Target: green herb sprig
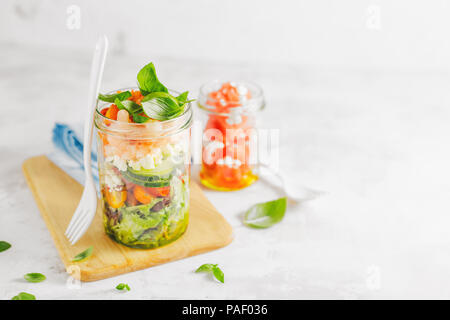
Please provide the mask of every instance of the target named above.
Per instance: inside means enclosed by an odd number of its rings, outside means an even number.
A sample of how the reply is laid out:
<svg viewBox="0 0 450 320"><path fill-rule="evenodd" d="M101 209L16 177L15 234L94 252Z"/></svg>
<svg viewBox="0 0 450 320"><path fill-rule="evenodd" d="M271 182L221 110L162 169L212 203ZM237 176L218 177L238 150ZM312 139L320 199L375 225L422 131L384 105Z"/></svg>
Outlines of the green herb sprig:
<svg viewBox="0 0 450 320"><path fill-rule="evenodd" d="M121 283L117 285L116 288L118 290L122 291L124 290L129 291L131 290L128 284L122 283Z"/></svg>
<svg viewBox="0 0 450 320"><path fill-rule="evenodd" d="M99 94L99 100L113 103L117 105L119 109L124 109L128 111L133 118L134 122L139 123L143 123L149 120L149 118L162 121L172 119L177 117L183 113L186 104L195 100L188 100L188 90L182 93L176 97L170 94L167 89L159 80L153 63L151 62L143 67L139 72L137 76L138 86L141 93L144 97L142 101L142 106L128 99L132 96L129 91L113 94ZM146 117L141 114L145 113Z"/></svg>
<svg viewBox="0 0 450 320"><path fill-rule="evenodd" d="M5 251L11 247L11 244L5 241L0 241L0 252Z"/></svg>
<svg viewBox="0 0 450 320"><path fill-rule="evenodd" d="M177 97L172 96L164 85L160 83L156 75L156 71L153 63L151 62L142 68L138 74L137 78L139 87L141 92L145 97L142 101L142 106L145 113L150 118L163 121L164 120L168 120L179 116L184 110L185 104L188 103L188 91L184 92Z"/></svg>
<svg viewBox="0 0 450 320"><path fill-rule="evenodd" d="M20 293L12 298L12 300L36 300L36 297L32 294L31 294L24 292L20 292Z"/></svg>
<svg viewBox="0 0 450 320"><path fill-rule="evenodd" d="M218 264L203 264L194 272L198 273L201 272L205 272L212 273L215 278L222 283L224 283L224 274L220 268L219 269Z"/></svg>
<svg viewBox="0 0 450 320"><path fill-rule="evenodd" d="M244 223L249 226L255 228L267 228L272 226L280 222L284 217L287 205L287 199L288 198L284 197L279 199L267 202L255 204L245 213L244 219Z"/></svg>
<svg viewBox="0 0 450 320"><path fill-rule="evenodd" d="M72 260L72 262L79 262L84 260L91 256L93 251L93 246L91 246L82 252L76 255Z"/></svg>
<svg viewBox="0 0 450 320"><path fill-rule="evenodd" d="M46 280L46 276L40 273L29 273L24 275L24 279L28 281L28 282L37 283L41 282L45 280Z"/></svg>

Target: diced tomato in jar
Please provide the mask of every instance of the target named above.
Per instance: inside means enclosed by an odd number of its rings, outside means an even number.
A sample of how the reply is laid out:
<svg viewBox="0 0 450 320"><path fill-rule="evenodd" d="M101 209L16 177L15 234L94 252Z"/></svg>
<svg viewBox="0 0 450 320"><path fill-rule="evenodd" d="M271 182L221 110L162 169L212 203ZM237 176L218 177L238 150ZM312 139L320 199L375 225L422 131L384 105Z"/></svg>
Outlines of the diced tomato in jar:
<svg viewBox="0 0 450 320"><path fill-rule="evenodd" d="M232 190L242 188L250 184L256 180L256 176L252 174L249 162L250 156L250 142L253 126L252 118L247 113L243 112L243 104L247 100L251 98L251 91L245 88L240 91L237 86L230 82L222 84L221 89L209 93L206 99L207 107L215 107L208 115L208 119L205 126L203 137L203 166L200 174L202 183L214 189Z"/></svg>

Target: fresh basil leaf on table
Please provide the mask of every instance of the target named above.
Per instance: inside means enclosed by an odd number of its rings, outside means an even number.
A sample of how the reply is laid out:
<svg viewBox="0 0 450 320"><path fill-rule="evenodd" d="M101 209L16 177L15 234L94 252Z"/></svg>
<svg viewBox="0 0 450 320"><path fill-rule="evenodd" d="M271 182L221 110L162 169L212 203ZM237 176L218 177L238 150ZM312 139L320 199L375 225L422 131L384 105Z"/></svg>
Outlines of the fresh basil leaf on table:
<svg viewBox="0 0 450 320"><path fill-rule="evenodd" d="M272 226L276 224L281 221L284 217L286 209L287 203L287 199L288 198L284 197L279 199L263 203L256 204L249 209L245 214L244 221L245 224L251 227L258 228L267 228Z"/></svg>
<svg viewBox="0 0 450 320"><path fill-rule="evenodd" d="M37 283L46 280L46 276L40 273L29 273L24 275L24 279L28 281L29 282Z"/></svg>
<svg viewBox="0 0 450 320"><path fill-rule="evenodd" d="M194 272L198 273L201 272L205 272L212 273L215 278L222 283L224 283L224 274L217 264L203 264Z"/></svg>
<svg viewBox="0 0 450 320"><path fill-rule="evenodd" d="M195 271L196 273L201 272L209 272L213 270L213 268L219 266L216 264L204 264L202 265Z"/></svg>
<svg viewBox="0 0 450 320"><path fill-rule="evenodd" d="M4 251L10 248L11 246L11 244L5 241L0 241L0 252Z"/></svg>
<svg viewBox="0 0 450 320"><path fill-rule="evenodd" d="M93 251L93 247L92 246L82 252L76 255L72 260L72 262L79 262L84 260L91 256L91 255Z"/></svg>
<svg viewBox="0 0 450 320"><path fill-rule="evenodd" d="M224 274L220 268L216 266L212 271L215 278L222 283L224 283Z"/></svg>
<svg viewBox="0 0 450 320"><path fill-rule="evenodd" d="M117 285L116 288L116 289L121 291L124 290L130 291L131 290L128 284L122 283L121 283Z"/></svg>
<svg viewBox="0 0 450 320"><path fill-rule="evenodd" d="M12 298L12 300L36 300L36 297L34 295L24 292L20 292L20 293Z"/></svg>

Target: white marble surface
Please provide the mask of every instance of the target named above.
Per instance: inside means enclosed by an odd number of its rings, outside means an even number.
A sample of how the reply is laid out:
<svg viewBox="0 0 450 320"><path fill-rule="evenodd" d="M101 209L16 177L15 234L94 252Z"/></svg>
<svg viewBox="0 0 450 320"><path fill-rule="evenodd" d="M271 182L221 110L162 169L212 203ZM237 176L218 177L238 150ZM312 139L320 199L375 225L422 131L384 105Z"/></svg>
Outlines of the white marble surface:
<svg viewBox="0 0 450 320"><path fill-rule="evenodd" d="M21 172L21 163L28 157L48 152L51 147L51 129L55 121L74 121L83 117L89 67L90 53L2 45L0 49L0 91L2 98L0 124L0 239L11 243L13 248L0 254L0 299L9 299L20 291L32 292L40 299L119 299L216 298L450 298L449 173L450 154L447 141L450 135L448 73L433 71L324 70L283 65L216 63L192 60L154 59L162 81L174 88L186 88L195 93L200 84L216 77L252 79L264 88L268 106L264 113L265 127L282 129L280 155L282 171L305 186L326 191L326 195L288 211L283 222L268 230L254 230L241 225L241 213L251 205L277 196L274 190L260 182L245 190L232 193L207 192L208 197L234 227L235 241L226 248L179 261L97 282L85 283L78 289L71 289L66 284L68 277ZM102 89L107 90L132 84L137 71L150 57L109 56ZM193 272L201 263L218 263L225 273L226 283L222 285ZM49 280L38 284L27 283L21 277L28 272L43 272ZM132 286L131 292L121 294L113 289L121 281Z"/></svg>

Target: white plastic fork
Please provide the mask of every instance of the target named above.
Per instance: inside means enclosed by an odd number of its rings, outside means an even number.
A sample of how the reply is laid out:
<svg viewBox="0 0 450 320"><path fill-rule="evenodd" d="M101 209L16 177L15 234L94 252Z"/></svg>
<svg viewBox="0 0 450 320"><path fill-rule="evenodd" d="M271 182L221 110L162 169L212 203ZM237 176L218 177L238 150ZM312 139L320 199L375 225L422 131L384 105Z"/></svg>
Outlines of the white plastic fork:
<svg viewBox="0 0 450 320"><path fill-rule="evenodd" d="M92 174L91 161L92 136L93 132L94 114L105 62L108 45L108 41L106 36L102 36L97 42L95 49L91 68L89 88L88 104L88 108L84 126L84 135L83 154L85 177L85 185L83 193L77 208L66 230L65 234L71 244L75 244L83 235L90 225L95 215L97 207L97 196L94 179Z"/></svg>

